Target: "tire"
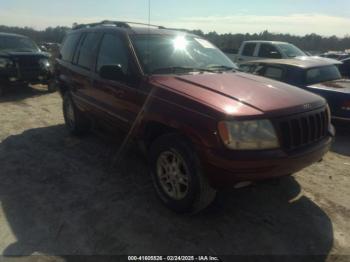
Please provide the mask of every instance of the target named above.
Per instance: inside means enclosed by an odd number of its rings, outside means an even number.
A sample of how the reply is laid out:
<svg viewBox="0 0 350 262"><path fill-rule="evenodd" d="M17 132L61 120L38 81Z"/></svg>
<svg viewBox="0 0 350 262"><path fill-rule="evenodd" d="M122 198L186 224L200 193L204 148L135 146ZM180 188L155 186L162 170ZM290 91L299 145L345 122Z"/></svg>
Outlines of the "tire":
<svg viewBox="0 0 350 262"><path fill-rule="evenodd" d="M48 92L51 93L55 92L57 91L56 82L53 80L49 82L48 85Z"/></svg>
<svg viewBox="0 0 350 262"><path fill-rule="evenodd" d="M70 93L66 92L63 99L63 113L65 121L66 126L71 134L77 136L85 134L89 129L90 125L89 126L89 122L83 114L83 113L78 110L74 103Z"/></svg>
<svg viewBox="0 0 350 262"><path fill-rule="evenodd" d="M0 97L2 97L4 93L4 89L0 84Z"/></svg>
<svg viewBox="0 0 350 262"><path fill-rule="evenodd" d="M195 213L205 208L215 199L216 191L210 186L206 176L202 173L199 160L197 156L185 139L178 135L174 134L168 134L159 138L151 145L149 157L151 169L151 173L154 187L160 200L169 208L179 213ZM177 165L173 164L177 161Z"/></svg>

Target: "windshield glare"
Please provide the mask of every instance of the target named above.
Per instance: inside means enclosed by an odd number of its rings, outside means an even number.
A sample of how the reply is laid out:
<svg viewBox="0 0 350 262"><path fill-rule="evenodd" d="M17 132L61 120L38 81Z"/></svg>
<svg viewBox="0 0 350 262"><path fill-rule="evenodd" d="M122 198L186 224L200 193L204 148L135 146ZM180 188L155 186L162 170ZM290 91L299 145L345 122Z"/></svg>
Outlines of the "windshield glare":
<svg viewBox="0 0 350 262"><path fill-rule="evenodd" d="M285 54L289 57L295 57L302 56L306 56L306 54L298 48L295 46L291 44L278 44L279 47L283 52Z"/></svg>
<svg viewBox="0 0 350 262"><path fill-rule="evenodd" d="M157 72L157 73L161 73L162 69L179 68L186 68L191 69L194 71L202 69L203 70L207 70L211 69L222 70L237 69L237 66L216 47L206 40L194 37L187 37L183 35L175 36L165 36L163 35L159 36L146 35L142 36L137 36L133 38L133 43L138 57L143 67L145 73L150 74ZM165 70L164 73L170 73Z"/></svg>
<svg viewBox="0 0 350 262"><path fill-rule="evenodd" d="M35 43L33 41L28 38L20 37L1 37L0 40L0 51L10 50L17 51L37 51L39 50Z"/></svg>
<svg viewBox="0 0 350 262"><path fill-rule="evenodd" d="M313 84L330 81L334 80L341 79L341 75L338 69L334 64L333 66L329 66L323 67L313 68L308 70L306 76L306 80L307 84Z"/></svg>

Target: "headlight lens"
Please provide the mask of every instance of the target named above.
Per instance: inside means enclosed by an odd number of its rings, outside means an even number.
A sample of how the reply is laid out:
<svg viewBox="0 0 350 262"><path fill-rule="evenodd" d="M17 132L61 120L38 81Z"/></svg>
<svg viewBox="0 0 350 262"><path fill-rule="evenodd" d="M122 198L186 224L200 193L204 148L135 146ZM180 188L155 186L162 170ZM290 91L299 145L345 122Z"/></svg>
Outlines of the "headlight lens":
<svg viewBox="0 0 350 262"><path fill-rule="evenodd" d="M269 120L254 120L252 121L224 121L219 123L219 130L220 136L223 141L228 148L235 150L255 150L272 149L279 148L279 142L275 130L273 126Z"/></svg>
<svg viewBox="0 0 350 262"><path fill-rule="evenodd" d="M42 66L46 68L49 67L50 67L50 63L48 59L44 58L43 58L39 60L39 62Z"/></svg>
<svg viewBox="0 0 350 262"><path fill-rule="evenodd" d="M5 68L9 65L11 64L11 60L4 58L0 58L0 68Z"/></svg>

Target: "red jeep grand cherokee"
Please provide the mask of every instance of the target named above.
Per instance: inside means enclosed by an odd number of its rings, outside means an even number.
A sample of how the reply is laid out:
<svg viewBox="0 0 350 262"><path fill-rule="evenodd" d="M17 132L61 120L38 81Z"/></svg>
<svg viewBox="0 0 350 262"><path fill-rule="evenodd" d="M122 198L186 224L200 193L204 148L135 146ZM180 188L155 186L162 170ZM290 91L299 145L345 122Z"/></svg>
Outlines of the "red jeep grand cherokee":
<svg viewBox="0 0 350 262"><path fill-rule="evenodd" d="M217 188L232 187L240 182L260 180L292 174L320 160L330 147L334 130L330 123L330 113L325 99L289 85L260 77L238 72L235 65L225 55L209 42L195 35L163 28L133 27L127 22L103 22L78 26L68 34L63 44L56 72L61 93L64 99L63 107L66 124L72 134L80 134L88 129L92 121L122 130L135 140L140 141L147 152L155 188L161 200L169 207L179 212L195 212L205 207L214 199Z"/></svg>

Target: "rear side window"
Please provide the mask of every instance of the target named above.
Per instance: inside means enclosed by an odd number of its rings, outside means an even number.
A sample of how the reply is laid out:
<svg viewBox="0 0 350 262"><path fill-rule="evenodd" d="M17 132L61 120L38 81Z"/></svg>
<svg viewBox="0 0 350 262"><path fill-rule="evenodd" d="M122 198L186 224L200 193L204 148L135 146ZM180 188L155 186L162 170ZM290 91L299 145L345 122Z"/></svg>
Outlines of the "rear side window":
<svg viewBox="0 0 350 262"><path fill-rule="evenodd" d="M80 34L76 34L78 33L74 34L71 34L67 36L63 44L60 52L62 59L62 60L70 62L72 61L76 46L80 37Z"/></svg>
<svg viewBox="0 0 350 262"><path fill-rule="evenodd" d="M99 34L95 33L87 33L82 41L79 52L78 60L77 64L82 67L88 69L90 69L92 64L94 55L97 47L98 45L98 38Z"/></svg>
<svg viewBox="0 0 350 262"><path fill-rule="evenodd" d="M127 73L129 68L128 67L129 64L127 50L121 38L116 35L110 34L105 34L102 40L98 57L97 66L97 71L99 72L102 66L107 65L118 65L126 75Z"/></svg>
<svg viewBox="0 0 350 262"><path fill-rule="evenodd" d="M253 56L254 54L255 49L256 45L255 43L246 43L244 46L242 53L243 56Z"/></svg>
<svg viewBox="0 0 350 262"><path fill-rule="evenodd" d="M278 80L281 80L283 75L283 70L281 68L275 67L267 67L265 71L264 76L270 78Z"/></svg>
<svg viewBox="0 0 350 262"><path fill-rule="evenodd" d="M270 44L261 44L258 56L260 57L269 58L282 58L282 57L280 53L277 49L277 48Z"/></svg>
<svg viewBox="0 0 350 262"><path fill-rule="evenodd" d="M306 74L306 80L307 84L312 84L325 82L334 80L341 79L341 76L338 68L334 65L330 66L320 67L309 69Z"/></svg>

